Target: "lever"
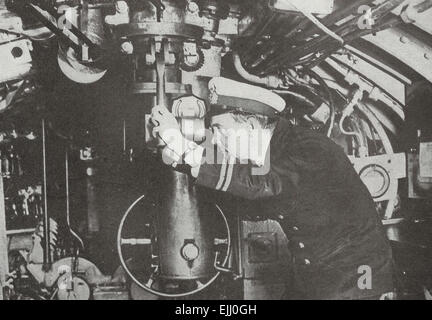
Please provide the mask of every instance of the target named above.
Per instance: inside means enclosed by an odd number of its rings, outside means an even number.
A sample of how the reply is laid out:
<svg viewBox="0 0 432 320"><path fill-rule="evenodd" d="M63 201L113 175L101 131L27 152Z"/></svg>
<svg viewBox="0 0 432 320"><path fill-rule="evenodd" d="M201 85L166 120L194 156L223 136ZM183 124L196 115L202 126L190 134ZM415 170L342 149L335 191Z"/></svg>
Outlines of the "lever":
<svg viewBox="0 0 432 320"><path fill-rule="evenodd" d="M156 86L157 100L157 104L161 106L168 107L167 102L166 92L165 75L165 60L164 56L165 52L166 40L164 39L161 44L160 51L159 53L156 53L156 68L157 82Z"/></svg>

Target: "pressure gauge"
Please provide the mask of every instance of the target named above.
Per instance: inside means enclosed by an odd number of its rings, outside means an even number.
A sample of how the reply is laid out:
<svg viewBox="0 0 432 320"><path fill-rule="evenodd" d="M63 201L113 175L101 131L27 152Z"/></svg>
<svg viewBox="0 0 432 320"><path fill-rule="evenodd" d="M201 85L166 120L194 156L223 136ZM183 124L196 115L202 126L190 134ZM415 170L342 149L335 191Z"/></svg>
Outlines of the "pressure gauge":
<svg viewBox="0 0 432 320"><path fill-rule="evenodd" d="M370 164L362 169L360 172L360 177L368 189L372 197L376 199L381 197L388 191L390 184L390 176L387 170L383 167L379 165L375 164Z"/></svg>

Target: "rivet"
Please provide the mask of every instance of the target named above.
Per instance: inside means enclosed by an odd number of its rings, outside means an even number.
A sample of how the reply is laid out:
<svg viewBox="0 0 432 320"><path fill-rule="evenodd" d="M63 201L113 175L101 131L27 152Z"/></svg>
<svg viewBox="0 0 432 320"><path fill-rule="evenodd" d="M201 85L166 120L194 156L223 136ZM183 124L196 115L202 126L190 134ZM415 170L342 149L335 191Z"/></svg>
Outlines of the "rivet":
<svg viewBox="0 0 432 320"><path fill-rule="evenodd" d="M403 36L401 38L400 36L400 41L405 44L408 43L409 39L407 37Z"/></svg>

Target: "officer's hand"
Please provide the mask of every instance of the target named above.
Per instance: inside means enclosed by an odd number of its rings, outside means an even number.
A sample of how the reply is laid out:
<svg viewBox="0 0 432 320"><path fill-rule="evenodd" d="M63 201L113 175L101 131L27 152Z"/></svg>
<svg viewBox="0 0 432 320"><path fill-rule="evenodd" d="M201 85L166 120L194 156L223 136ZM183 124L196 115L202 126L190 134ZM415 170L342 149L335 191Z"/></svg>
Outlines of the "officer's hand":
<svg viewBox="0 0 432 320"><path fill-rule="evenodd" d="M161 106L157 106L152 109L151 120L154 126L152 133L154 138L160 137L165 144L169 144L171 142L176 142L174 140L182 138L182 135L177 121L173 114L165 107Z"/></svg>

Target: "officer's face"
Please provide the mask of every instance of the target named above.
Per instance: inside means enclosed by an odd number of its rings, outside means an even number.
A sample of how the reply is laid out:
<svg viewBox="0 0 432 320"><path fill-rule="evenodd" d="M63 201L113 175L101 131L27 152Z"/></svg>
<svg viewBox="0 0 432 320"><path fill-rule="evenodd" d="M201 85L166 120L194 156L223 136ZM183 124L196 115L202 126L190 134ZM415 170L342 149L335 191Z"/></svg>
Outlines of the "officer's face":
<svg viewBox="0 0 432 320"><path fill-rule="evenodd" d="M263 143L268 144L268 139L262 139L262 127L253 121L239 121L233 114L228 113L219 115L213 116L211 120L211 126L214 131L216 143L226 150L232 155L239 159L256 161L257 158L261 158L260 154L261 150L266 150L267 146L262 146Z"/></svg>
<svg viewBox="0 0 432 320"><path fill-rule="evenodd" d="M217 144L224 149L237 158L242 159L249 159L249 151L250 137L249 135L250 131L250 127L247 123L243 123L236 120L232 114L229 113L213 116L211 120L211 126L214 132L214 137Z"/></svg>

